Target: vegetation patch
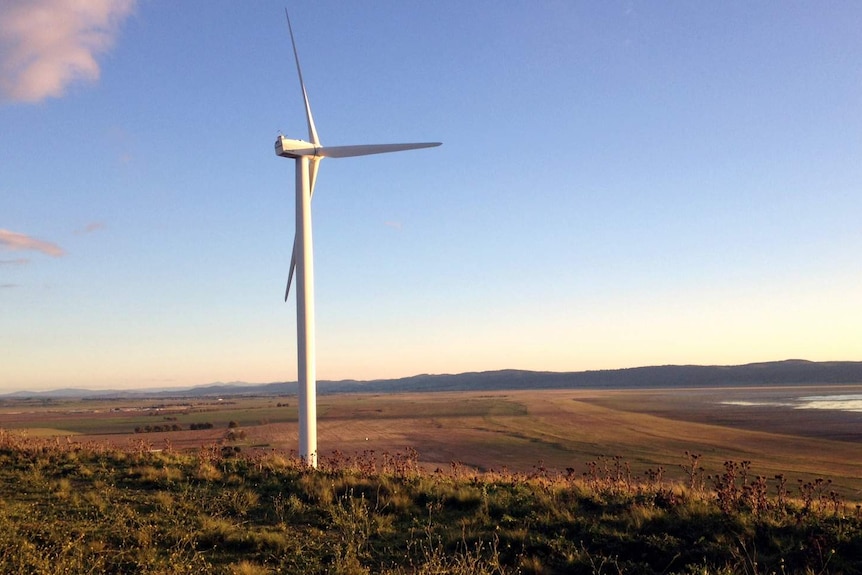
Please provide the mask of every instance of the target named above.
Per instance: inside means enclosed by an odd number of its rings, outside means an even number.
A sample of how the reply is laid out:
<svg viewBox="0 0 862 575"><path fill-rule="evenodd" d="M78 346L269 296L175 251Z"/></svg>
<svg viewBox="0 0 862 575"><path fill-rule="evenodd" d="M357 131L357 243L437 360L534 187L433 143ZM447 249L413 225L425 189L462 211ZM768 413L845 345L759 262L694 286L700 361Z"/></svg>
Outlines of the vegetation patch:
<svg viewBox="0 0 862 575"><path fill-rule="evenodd" d="M124 449L23 436L0 430L0 573L161 573L165 574L300 573L389 574L630 573L634 574L753 573L862 573L862 510L835 490L827 479L798 482L782 476L758 476L755 463L727 461L722 474L703 474L697 453L681 454L682 482L669 481L661 468L636 475L622 458L603 457L587 463L585 473L534 466L531 473L477 472L457 463L435 472L422 471L416 451L349 456L339 453L322 459L319 471L309 469L299 460L274 451L236 452L216 445L190 453L129 447Z"/></svg>

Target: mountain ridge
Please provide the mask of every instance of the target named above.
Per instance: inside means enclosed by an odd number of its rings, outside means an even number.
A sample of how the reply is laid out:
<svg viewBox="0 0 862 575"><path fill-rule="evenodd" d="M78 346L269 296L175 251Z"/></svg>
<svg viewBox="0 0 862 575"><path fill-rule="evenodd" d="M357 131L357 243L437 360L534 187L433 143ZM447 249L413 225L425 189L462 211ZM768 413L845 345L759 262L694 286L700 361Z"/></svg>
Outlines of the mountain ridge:
<svg viewBox="0 0 862 575"><path fill-rule="evenodd" d="M686 387L722 387L839 384L862 383L862 362L844 361L816 362L798 359L728 366L708 365L665 365L615 369L562 372L509 369L453 374L419 374L400 378L365 380L323 380L318 382L318 394L353 393L387 393L461 391L496 391L540 389L635 389ZM76 388L37 392L21 391L0 395L0 399L66 399L204 397L214 397L238 395L295 395L298 387L295 381L265 383L217 382L195 386L153 390L91 390Z"/></svg>

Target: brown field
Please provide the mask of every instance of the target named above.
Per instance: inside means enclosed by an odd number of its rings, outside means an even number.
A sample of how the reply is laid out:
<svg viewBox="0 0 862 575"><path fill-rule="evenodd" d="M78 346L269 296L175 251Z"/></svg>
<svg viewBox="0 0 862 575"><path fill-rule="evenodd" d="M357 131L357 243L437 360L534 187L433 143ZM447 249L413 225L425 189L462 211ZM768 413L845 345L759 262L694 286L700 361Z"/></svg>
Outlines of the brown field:
<svg viewBox="0 0 862 575"><path fill-rule="evenodd" d="M662 465L666 477L684 478L685 451L700 454L705 476L720 470L724 461L751 461L751 474L771 477L783 472L791 481L829 478L845 498L862 501L862 413L772 407L724 405L720 401L757 398L767 400L788 394L861 393L862 386L820 386L810 389L792 388L534 391L336 395L319 397L319 447L324 458L337 450L349 456L371 450L378 454L415 449L426 468L448 467L455 463L482 470L531 471L534 467L585 472L588 462L621 457L635 475ZM248 449L294 450L297 442L295 397L253 397L249 398L169 400L29 401L11 400L0 403L0 428L21 430L31 435L53 435L74 442L105 442L122 446L136 444L157 448L192 449L222 443ZM135 427L178 424L184 431L135 433ZM232 420L245 436L231 441L225 438ZM189 431L189 423L212 422L213 429Z"/></svg>

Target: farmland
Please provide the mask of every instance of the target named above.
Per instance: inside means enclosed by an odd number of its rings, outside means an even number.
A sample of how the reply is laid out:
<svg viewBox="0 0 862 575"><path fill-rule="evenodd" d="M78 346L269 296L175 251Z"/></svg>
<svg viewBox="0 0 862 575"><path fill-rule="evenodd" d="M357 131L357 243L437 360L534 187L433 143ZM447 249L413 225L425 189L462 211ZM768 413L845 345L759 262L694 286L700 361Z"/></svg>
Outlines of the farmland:
<svg viewBox="0 0 862 575"><path fill-rule="evenodd" d="M359 454L369 449L379 453L414 449L425 469L443 468L455 462L472 469L526 471L536 466L585 472L589 463L601 457L622 457L636 473L661 465L671 477L681 478L685 451L698 454L706 474L719 471L726 460L751 461L755 472L771 476L781 472L805 480L827 476L849 497L862 500L862 413L733 406L727 400L805 392L805 388L740 389L526 391L325 395L319 398L319 440L322 457L334 453ZM0 427L34 436L52 436L75 442L97 442L119 447L143 443L155 449L187 450L222 442L241 450L273 450L288 454L296 448L296 405L293 397L234 397L226 398L135 400L8 400L0 405ZM810 392L850 393L859 386L819 386ZM212 426L206 429L189 429L205 423Z"/></svg>

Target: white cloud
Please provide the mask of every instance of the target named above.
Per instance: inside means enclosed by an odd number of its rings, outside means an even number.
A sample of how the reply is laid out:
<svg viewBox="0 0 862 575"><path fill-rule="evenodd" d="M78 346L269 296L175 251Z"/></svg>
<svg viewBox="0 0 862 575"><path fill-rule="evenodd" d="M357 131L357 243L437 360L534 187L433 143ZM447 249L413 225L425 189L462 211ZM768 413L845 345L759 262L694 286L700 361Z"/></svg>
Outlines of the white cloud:
<svg viewBox="0 0 862 575"><path fill-rule="evenodd" d="M101 71L96 56L110 49L121 23L132 11L135 0L0 0L0 95L7 100L23 102L36 102L46 98L62 96L67 86L77 80L97 80Z"/></svg>
<svg viewBox="0 0 862 575"><path fill-rule="evenodd" d="M65 251L60 247L53 243L41 240L19 233L3 229L0 229L0 248L4 248L13 251L37 251L53 257L59 257L65 255Z"/></svg>

